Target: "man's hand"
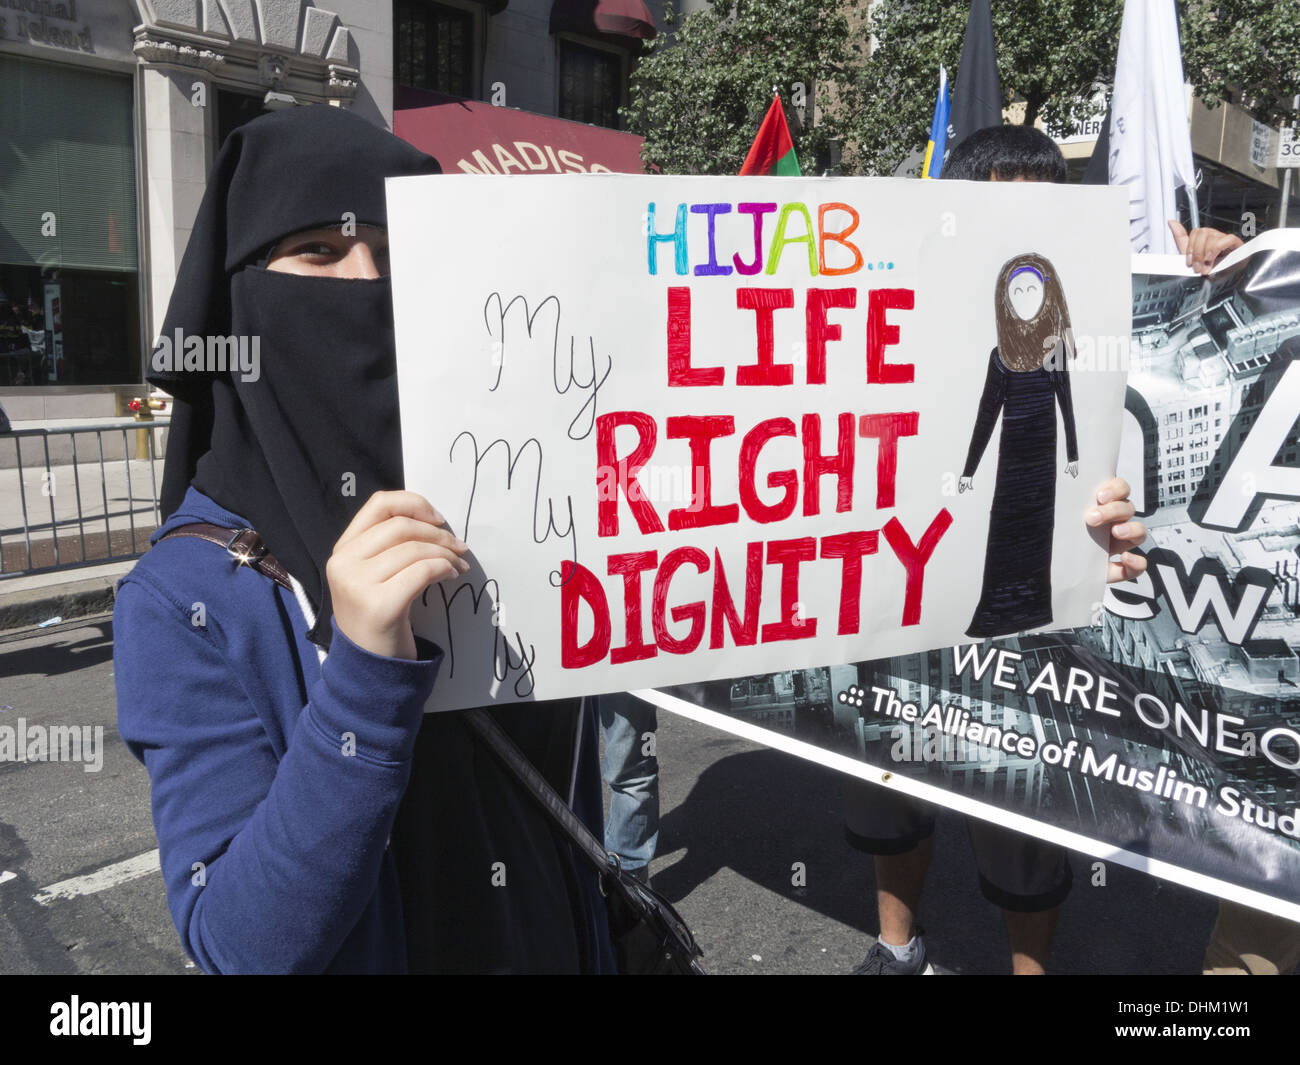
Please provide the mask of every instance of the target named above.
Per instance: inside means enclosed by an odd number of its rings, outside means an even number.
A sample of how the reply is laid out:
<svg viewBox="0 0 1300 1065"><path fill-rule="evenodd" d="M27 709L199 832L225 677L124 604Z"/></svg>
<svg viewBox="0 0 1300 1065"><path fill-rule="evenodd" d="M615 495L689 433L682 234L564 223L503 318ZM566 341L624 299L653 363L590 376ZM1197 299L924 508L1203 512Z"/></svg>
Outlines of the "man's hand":
<svg viewBox="0 0 1300 1065"><path fill-rule="evenodd" d="M1107 583L1114 583L1131 579L1144 572L1148 566L1146 558L1133 552L1146 538L1146 527L1140 522L1131 520L1135 513L1135 506L1127 499L1131 488L1123 478L1115 477L1101 486L1097 494L1097 506L1085 515L1086 525L1098 529L1110 525L1108 555L1120 555L1119 562L1109 562Z"/></svg>
<svg viewBox="0 0 1300 1065"><path fill-rule="evenodd" d="M1185 257L1187 265L1199 274L1208 274L1216 261L1224 255L1242 246L1243 241L1236 236L1210 227L1200 227L1189 233L1179 221L1171 220L1169 225L1179 251Z"/></svg>
<svg viewBox="0 0 1300 1065"><path fill-rule="evenodd" d="M336 627L350 640L364 650L383 657L415 660L416 650L409 614L412 603L430 584L467 573L470 565L460 557L468 548L460 539L441 527L445 520L423 497L410 491L376 492L365 503L335 545L326 567Z"/></svg>

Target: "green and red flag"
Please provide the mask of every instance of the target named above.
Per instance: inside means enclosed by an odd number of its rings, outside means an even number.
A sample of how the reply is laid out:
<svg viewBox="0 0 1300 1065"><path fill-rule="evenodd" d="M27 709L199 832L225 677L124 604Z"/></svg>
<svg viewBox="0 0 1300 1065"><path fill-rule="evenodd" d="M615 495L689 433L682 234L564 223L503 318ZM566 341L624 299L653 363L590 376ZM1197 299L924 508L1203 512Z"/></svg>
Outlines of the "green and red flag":
<svg viewBox="0 0 1300 1065"><path fill-rule="evenodd" d="M740 176L759 175L797 176L801 173L779 95L774 92L774 97L740 171Z"/></svg>

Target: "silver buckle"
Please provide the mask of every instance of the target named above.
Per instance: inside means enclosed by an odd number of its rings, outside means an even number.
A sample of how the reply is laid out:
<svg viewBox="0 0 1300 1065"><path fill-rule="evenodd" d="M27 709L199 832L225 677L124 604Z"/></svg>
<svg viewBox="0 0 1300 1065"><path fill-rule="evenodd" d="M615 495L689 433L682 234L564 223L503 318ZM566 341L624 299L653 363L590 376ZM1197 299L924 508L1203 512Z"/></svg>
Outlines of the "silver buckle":
<svg viewBox="0 0 1300 1065"><path fill-rule="evenodd" d="M226 545L226 550L240 565L250 565L259 560L268 553L265 545L260 543L254 548L236 548L235 544L243 535L254 532L250 527L236 530Z"/></svg>
<svg viewBox="0 0 1300 1065"><path fill-rule="evenodd" d="M621 872L621 860L618 854L614 852L607 852L607 857L612 865L616 874ZM607 897L608 893L605 886L605 882L603 876L598 878L598 886L602 896Z"/></svg>

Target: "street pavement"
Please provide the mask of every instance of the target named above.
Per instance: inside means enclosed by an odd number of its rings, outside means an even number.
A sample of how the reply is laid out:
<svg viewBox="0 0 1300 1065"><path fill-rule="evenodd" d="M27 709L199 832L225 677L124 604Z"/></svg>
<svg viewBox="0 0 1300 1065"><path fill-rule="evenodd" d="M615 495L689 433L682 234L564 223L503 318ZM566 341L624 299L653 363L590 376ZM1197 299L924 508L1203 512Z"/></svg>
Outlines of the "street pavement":
<svg viewBox="0 0 1300 1065"><path fill-rule="evenodd" d="M103 769L89 773L78 763L0 762L0 974L93 973L193 974L166 910L148 802L148 777L116 735L111 620L101 617L0 640L0 722L103 726ZM843 974L852 970L868 949L875 926L871 861L844 843L840 811L841 775L661 711L657 746L661 765L662 830L652 883L676 903L705 950L705 966L713 973ZM1056 973L1196 973L1216 906L1207 896L1108 863L1103 886L1093 886L1092 858L1074 855L1075 888L1062 909L1052 967ZM962 819L943 813L921 917L932 961L949 974L1009 972L1008 947L998 911L981 897ZM802 863L804 884L796 887L795 863Z"/></svg>

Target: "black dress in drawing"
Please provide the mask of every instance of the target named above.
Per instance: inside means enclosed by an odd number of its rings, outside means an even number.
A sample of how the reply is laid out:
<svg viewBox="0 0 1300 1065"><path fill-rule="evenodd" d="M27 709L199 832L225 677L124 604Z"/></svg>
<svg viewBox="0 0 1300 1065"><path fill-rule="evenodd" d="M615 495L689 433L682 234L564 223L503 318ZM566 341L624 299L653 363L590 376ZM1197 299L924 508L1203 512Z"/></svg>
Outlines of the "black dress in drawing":
<svg viewBox="0 0 1300 1065"><path fill-rule="evenodd" d="M1051 566L1057 472L1057 406L1061 409L1070 472L1077 476L1078 450L1066 355L1072 354L1068 315L1053 266L1039 255L1024 255L1007 262L999 278L997 297L999 347L993 348L962 478L970 488L1000 414L1002 420L981 596L966 634L975 638L1005 635L1049 624L1052 619ZM1018 276L1032 283L1035 276L1042 281L1043 298L1038 313L1026 320L1016 315L1008 295L1008 285Z"/></svg>

